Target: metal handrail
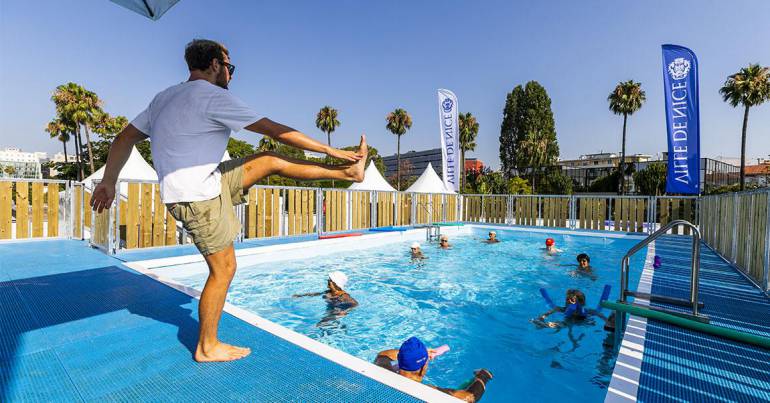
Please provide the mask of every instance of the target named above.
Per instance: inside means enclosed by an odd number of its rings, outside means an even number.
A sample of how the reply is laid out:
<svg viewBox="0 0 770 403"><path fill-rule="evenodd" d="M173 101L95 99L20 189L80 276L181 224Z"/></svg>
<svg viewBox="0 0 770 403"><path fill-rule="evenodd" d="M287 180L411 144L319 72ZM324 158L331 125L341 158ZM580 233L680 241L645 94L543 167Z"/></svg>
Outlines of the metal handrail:
<svg viewBox="0 0 770 403"><path fill-rule="evenodd" d="M621 262L621 292L620 299L623 303L627 302L630 265L630 257L653 241L666 233L674 227L681 225L691 228L693 232L692 258L691 275L690 302L694 316L698 316L698 296L700 248L700 232L698 228L687 220L675 220L662 227L630 249Z"/></svg>

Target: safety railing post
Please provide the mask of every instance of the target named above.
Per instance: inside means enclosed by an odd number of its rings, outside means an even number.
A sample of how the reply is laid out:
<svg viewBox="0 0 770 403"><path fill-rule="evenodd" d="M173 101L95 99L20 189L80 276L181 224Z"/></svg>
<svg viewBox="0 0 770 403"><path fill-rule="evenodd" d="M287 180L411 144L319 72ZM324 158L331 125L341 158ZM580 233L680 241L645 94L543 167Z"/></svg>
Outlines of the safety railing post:
<svg viewBox="0 0 770 403"><path fill-rule="evenodd" d="M482 222L486 223L486 216L485 199L485 195L482 194L481 197L481 213L480 222Z"/></svg>
<svg viewBox="0 0 770 403"><path fill-rule="evenodd" d="M316 232L319 237L323 232L324 217L323 206L323 188L317 188L316 191Z"/></svg>
<svg viewBox="0 0 770 403"><path fill-rule="evenodd" d="M766 192L767 200L766 216L765 241L764 245L763 266L763 279L762 283L764 291L766 292L770 291L770 192Z"/></svg>

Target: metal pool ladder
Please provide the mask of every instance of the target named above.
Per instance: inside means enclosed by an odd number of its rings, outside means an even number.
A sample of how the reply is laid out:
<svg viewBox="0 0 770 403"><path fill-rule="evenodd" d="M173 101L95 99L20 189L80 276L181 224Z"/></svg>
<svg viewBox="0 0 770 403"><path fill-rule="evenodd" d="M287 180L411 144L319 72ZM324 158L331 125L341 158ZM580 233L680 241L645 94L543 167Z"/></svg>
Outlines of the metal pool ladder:
<svg viewBox="0 0 770 403"><path fill-rule="evenodd" d="M700 231L696 226L685 220L674 220L656 231L630 249L623 258L621 264L620 293L620 303L628 304L628 297L646 298L651 302L659 302L678 306L691 307L692 314L689 314L658 307L644 307L651 310L660 311L698 321L708 323L708 317L699 313L699 309L703 307L703 303L698 301L700 254ZM666 296L632 291L628 289L629 285L630 258L640 250L656 239L665 234L671 229L680 225L688 227L693 231L692 239L691 256L692 260L691 269L690 296L688 300ZM615 347L619 346L620 336L626 324L626 317L625 313L615 312Z"/></svg>

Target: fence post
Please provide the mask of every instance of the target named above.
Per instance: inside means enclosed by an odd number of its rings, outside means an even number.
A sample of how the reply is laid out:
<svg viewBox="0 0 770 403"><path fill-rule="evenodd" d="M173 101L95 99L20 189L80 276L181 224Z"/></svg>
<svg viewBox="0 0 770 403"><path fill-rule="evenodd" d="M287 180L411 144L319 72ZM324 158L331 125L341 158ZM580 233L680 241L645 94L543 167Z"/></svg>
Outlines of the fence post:
<svg viewBox="0 0 770 403"><path fill-rule="evenodd" d="M485 196L483 193L481 196L481 213L480 222L482 222L486 223L486 214L485 203L484 198L485 200Z"/></svg>
<svg viewBox="0 0 770 403"><path fill-rule="evenodd" d="M377 219L377 207L378 191L370 191L370 213L369 228L376 227Z"/></svg>
<svg viewBox="0 0 770 403"><path fill-rule="evenodd" d="M413 226L416 224L417 201L417 199L415 196L415 193L412 193L410 199L410 210L411 214L410 221L410 225Z"/></svg>

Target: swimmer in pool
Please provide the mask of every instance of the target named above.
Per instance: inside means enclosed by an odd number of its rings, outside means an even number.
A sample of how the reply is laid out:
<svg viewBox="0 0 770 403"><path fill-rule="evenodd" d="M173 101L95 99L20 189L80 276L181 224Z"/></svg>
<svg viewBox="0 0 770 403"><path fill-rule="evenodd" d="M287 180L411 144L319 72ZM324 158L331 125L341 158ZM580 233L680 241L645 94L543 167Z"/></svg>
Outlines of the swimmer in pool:
<svg viewBox="0 0 770 403"><path fill-rule="evenodd" d="M448 237L445 235L441 235L439 243L439 246L443 249L447 249L451 248L451 245L449 244Z"/></svg>
<svg viewBox="0 0 770 403"><path fill-rule="evenodd" d="M417 242L415 242L411 244L410 249L411 257L413 261L416 260L421 260L426 258L424 254L421 249L421 245Z"/></svg>
<svg viewBox="0 0 770 403"><path fill-rule="evenodd" d="M588 314L585 308L585 296L582 291L574 289L568 289L566 294L564 307L555 306L550 310L538 317L537 320L533 320L534 323L552 328L558 328L563 326L564 322L553 322L545 321L547 317L554 313L559 312L565 313L565 320L576 321L582 321L587 318Z"/></svg>
<svg viewBox="0 0 770 403"><path fill-rule="evenodd" d="M348 278L342 271L335 271L330 273L329 273L327 281L327 290L322 292L299 294L292 295L296 298L298 297L317 296L322 295L327 304L330 309L344 310L346 314L348 310L358 306L358 302L347 293L344 289L348 282Z"/></svg>
<svg viewBox="0 0 770 403"><path fill-rule="evenodd" d="M490 231L488 234L488 238L485 240L483 241L489 244L499 243L501 241L500 240L496 238L496 232L494 231Z"/></svg>
<svg viewBox="0 0 770 403"><path fill-rule="evenodd" d="M562 251L560 249L556 248L555 244L555 240L552 238L547 238L545 242L546 247L545 249L547 254L552 255Z"/></svg>
<svg viewBox="0 0 770 403"><path fill-rule="evenodd" d="M379 353L374 361L376 365L397 373L409 379L422 383L429 363L434 357L436 350L427 348L417 337L411 337L403 343L399 349L385 350ZM426 385L467 402L476 402L480 400L485 392L486 384L492 377L491 371L484 369L475 372L467 387L459 389L441 388L431 385Z"/></svg>

